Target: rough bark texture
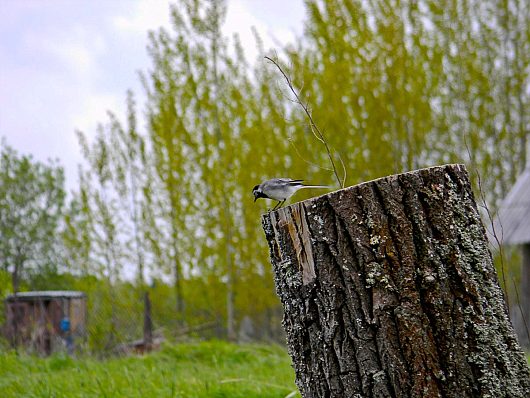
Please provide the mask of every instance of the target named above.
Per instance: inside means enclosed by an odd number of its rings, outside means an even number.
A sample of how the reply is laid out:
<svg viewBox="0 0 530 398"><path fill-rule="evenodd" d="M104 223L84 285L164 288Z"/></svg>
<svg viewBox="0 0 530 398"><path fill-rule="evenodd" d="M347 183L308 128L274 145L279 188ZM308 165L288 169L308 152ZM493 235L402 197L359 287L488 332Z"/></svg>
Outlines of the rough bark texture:
<svg viewBox="0 0 530 398"><path fill-rule="evenodd" d="M507 315L504 300L492 262L485 234L464 165L446 165L388 177L365 183L292 205L264 215L262 220L271 255L277 291L284 307L284 325L298 385L303 397L528 397L530 393L530 376L527 364Z"/></svg>

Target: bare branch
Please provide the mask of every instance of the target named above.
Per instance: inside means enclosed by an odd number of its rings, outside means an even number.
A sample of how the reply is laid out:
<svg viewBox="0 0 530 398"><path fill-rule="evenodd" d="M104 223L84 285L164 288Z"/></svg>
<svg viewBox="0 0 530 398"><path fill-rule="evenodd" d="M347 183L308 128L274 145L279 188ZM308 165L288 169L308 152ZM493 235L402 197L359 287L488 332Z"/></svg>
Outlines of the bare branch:
<svg viewBox="0 0 530 398"><path fill-rule="evenodd" d="M342 181L339 175L333 157L332 151L322 132L318 127L314 121L310 110L307 104L302 101L299 94L295 88L292 81L279 64L279 63L270 57L264 56L267 60L277 67L280 72L286 81L289 88L296 99L291 101L301 106L308 118L311 131L315 138L323 144L325 148L332 167L333 172L340 187L344 188L346 180L346 168L341 156L337 153L344 172Z"/></svg>
<svg viewBox="0 0 530 398"><path fill-rule="evenodd" d="M491 227L493 236L496 242L499 251L499 255L501 267L501 276L504 287L508 314L509 316L510 308L510 303L506 278L503 245L502 247L503 231L502 224L500 224L501 232L501 237L499 238L496 230L494 220L486 201L485 195L483 190L481 176L473 160L469 146L467 141L467 137L468 136L464 135L464 142L467 153L471 164L474 171L476 175L480 198L482 202L479 206L485 209L487 217ZM528 328L527 331L528 334Z"/></svg>
<svg viewBox="0 0 530 398"><path fill-rule="evenodd" d="M519 294L519 290L515 281L515 279L512 275L512 281L514 288L518 305L519 310L524 324L527 336L530 342L530 331L529 326L527 322L526 317L521 305L521 300Z"/></svg>
<svg viewBox="0 0 530 398"><path fill-rule="evenodd" d="M318 168L324 170L329 171L333 171L333 169L329 168L323 167L315 163L309 161L304 158L300 153L298 149L294 143L292 137L289 137L288 141L289 141L292 147L295 151L299 158L306 163L310 165Z"/></svg>

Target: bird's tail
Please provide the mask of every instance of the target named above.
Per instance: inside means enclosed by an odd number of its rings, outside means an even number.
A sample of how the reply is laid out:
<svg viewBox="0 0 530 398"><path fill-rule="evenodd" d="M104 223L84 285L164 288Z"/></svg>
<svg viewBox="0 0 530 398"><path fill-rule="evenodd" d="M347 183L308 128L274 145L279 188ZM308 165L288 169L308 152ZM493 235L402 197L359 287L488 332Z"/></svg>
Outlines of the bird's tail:
<svg viewBox="0 0 530 398"><path fill-rule="evenodd" d="M330 188L330 186L318 185L302 185L301 188Z"/></svg>

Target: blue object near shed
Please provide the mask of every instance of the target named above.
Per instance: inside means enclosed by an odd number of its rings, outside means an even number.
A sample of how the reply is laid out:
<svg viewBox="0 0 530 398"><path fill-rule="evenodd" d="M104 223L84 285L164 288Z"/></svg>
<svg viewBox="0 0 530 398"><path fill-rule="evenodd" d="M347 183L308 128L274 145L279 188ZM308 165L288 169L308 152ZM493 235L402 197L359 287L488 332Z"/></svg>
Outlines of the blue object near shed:
<svg viewBox="0 0 530 398"><path fill-rule="evenodd" d="M85 293L77 291L34 291L32 292L21 292L7 296L5 300L6 321L5 330L7 338L13 346L24 346L30 351L45 355L65 348L69 353L73 352L74 346L86 339L86 322L87 318L86 297Z"/></svg>

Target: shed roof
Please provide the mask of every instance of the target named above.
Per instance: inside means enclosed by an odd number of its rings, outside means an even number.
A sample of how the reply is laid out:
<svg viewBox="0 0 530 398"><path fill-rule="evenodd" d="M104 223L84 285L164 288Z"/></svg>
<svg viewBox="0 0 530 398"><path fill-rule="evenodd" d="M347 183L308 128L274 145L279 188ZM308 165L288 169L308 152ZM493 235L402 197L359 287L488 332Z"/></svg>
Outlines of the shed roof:
<svg viewBox="0 0 530 398"><path fill-rule="evenodd" d="M496 229L500 237L501 226L502 228L502 242L509 244L521 244L530 242L530 164L518 178L510 191L502 203L498 212L495 223Z"/></svg>
<svg viewBox="0 0 530 398"><path fill-rule="evenodd" d="M6 297L6 301L34 301L46 299L61 298L81 298L86 297L85 293L78 291L32 291L30 292L20 292L16 294L11 294Z"/></svg>

